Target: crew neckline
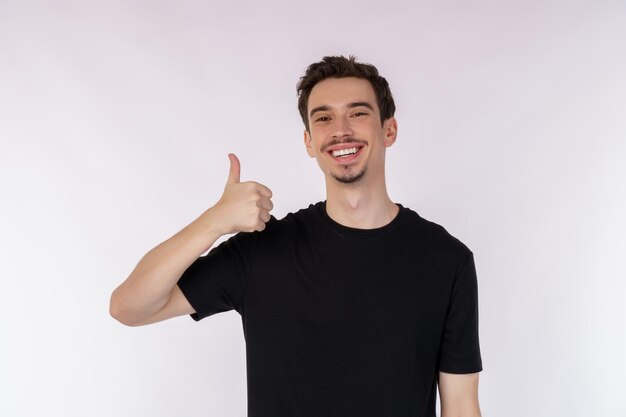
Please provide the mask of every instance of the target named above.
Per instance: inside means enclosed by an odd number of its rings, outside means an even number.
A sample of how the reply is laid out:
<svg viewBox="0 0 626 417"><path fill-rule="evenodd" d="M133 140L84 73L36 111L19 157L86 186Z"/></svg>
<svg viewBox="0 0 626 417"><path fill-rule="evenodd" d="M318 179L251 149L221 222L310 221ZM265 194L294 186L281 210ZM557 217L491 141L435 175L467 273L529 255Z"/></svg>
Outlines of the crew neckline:
<svg viewBox="0 0 626 417"><path fill-rule="evenodd" d="M399 203L395 203L399 208L398 212L394 218L390 222L383 226L371 229L365 229L349 227L341 224L332 219L328 214L326 210L326 204L327 200L323 200L314 205L317 211L322 218L324 223L328 228L337 233L346 236L360 238L372 238L379 237L393 231L399 226L406 216L407 209Z"/></svg>

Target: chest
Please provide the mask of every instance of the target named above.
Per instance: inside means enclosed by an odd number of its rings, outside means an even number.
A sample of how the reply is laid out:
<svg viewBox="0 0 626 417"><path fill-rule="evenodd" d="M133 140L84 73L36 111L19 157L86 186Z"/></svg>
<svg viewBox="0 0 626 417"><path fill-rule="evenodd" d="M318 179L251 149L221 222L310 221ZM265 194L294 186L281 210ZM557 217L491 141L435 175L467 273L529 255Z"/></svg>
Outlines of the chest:
<svg viewBox="0 0 626 417"><path fill-rule="evenodd" d="M283 246L281 250L257 259L246 294L246 327L251 337L277 338L297 349L304 344L332 350L357 345L377 349L403 344L415 344L421 339L428 338L436 340L444 322L451 280L446 269L432 262L423 249L418 246L379 241L330 242L326 245L295 244Z"/></svg>

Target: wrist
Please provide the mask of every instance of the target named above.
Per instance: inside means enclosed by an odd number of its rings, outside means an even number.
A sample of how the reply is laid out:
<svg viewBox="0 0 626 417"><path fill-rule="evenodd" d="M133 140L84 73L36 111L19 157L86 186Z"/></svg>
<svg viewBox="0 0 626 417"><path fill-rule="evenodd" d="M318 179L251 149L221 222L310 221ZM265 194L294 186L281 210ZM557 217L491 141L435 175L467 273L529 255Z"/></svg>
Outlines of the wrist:
<svg viewBox="0 0 626 417"><path fill-rule="evenodd" d="M228 227L225 221L225 216L218 203L204 212L192 224L194 229L200 234L205 236L209 236L216 239L225 234L232 233L227 229Z"/></svg>

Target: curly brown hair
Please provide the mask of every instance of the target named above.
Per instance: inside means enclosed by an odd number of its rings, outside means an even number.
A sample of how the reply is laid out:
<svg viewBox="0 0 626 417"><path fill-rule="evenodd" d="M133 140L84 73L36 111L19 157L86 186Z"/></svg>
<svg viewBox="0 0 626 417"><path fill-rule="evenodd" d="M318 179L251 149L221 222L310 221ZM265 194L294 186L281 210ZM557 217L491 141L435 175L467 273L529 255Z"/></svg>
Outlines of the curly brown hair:
<svg viewBox="0 0 626 417"><path fill-rule="evenodd" d="M308 108L308 98L314 86L319 82L329 78L337 78L354 77L368 80L372 86L376 94L377 102L380 112L381 124L387 119L393 116L395 112L395 104L388 83L384 77L380 76L376 67L370 64L357 62L355 56L350 55L348 58L341 56L326 56L321 61L309 65L305 73L300 79L296 87L298 95L298 109L307 131L309 131L309 123L307 114Z"/></svg>

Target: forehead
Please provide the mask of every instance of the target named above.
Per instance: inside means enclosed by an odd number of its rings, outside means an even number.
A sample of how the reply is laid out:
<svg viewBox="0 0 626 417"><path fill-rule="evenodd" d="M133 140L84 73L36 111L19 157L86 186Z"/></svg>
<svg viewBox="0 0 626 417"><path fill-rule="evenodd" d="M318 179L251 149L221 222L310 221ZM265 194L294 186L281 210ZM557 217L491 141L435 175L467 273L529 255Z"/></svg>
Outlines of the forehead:
<svg viewBox="0 0 626 417"><path fill-rule="evenodd" d="M308 110L319 106L342 107L350 103L361 102L368 102L376 109L378 109L376 97L374 90L369 81L360 78L352 77L344 78L328 78L316 84L309 95L308 104Z"/></svg>

